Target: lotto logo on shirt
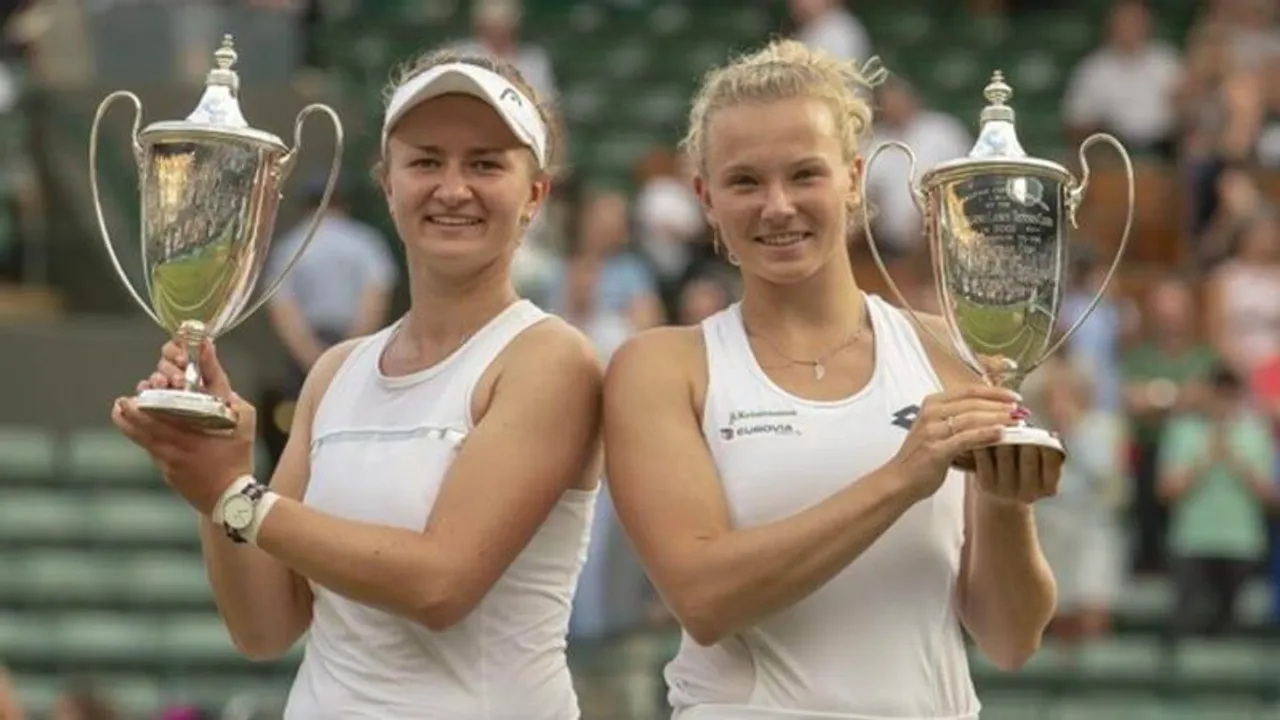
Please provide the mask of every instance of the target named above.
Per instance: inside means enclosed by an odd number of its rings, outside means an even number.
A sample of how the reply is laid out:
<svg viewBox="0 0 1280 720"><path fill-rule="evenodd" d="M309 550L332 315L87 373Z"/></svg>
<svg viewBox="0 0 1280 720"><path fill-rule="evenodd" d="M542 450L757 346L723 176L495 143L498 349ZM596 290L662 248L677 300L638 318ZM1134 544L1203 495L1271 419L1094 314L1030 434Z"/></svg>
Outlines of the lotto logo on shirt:
<svg viewBox="0 0 1280 720"><path fill-rule="evenodd" d="M795 410L779 410L734 411L730 413L728 425L720 429L720 435L723 441L730 441L734 438L756 436L797 436L802 434L800 427L795 421L798 414Z"/></svg>

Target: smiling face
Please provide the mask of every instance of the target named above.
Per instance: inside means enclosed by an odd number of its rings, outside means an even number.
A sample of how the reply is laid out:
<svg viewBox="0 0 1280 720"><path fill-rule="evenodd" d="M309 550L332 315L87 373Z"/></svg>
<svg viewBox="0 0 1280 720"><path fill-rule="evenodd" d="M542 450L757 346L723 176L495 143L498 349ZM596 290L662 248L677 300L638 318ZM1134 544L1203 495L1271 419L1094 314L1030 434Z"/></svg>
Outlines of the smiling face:
<svg viewBox="0 0 1280 720"><path fill-rule="evenodd" d="M411 263L421 263L438 273L451 276L474 274L497 263L508 264L524 228L548 194L549 182L537 167L532 155L490 105L470 95L450 94L426 100L401 117L390 134L382 185L389 209Z"/></svg>
<svg viewBox="0 0 1280 720"><path fill-rule="evenodd" d="M825 103L804 96L771 101L743 103L720 109L708 119L705 170L694 182L707 214L727 250L735 256L744 274L779 284L796 282L812 276L834 259L847 262L846 237L849 212L856 202L856 181L862 160L847 163L834 115Z"/></svg>

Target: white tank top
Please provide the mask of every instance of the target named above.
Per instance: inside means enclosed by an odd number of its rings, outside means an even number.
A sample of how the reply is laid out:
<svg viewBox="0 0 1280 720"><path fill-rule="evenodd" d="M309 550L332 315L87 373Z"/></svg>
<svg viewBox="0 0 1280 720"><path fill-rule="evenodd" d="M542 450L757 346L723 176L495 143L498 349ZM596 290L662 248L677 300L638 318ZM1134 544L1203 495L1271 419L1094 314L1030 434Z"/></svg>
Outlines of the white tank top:
<svg viewBox="0 0 1280 720"><path fill-rule="evenodd" d="M565 656L567 628L574 589L585 558L596 491L568 490L531 541L472 612L457 625L438 633L414 622L347 599L313 583L313 617L303 659L287 704L287 720L438 720L562 720L580 715ZM548 316L527 300L509 306L447 359L418 373L392 378L379 372L379 359L395 324L358 344L336 374L316 413L311 448L311 475L304 501L311 508L342 518L416 530L424 528L444 476L473 423L470 412L473 389L493 360L519 333Z"/></svg>
<svg viewBox="0 0 1280 720"><path fill-rule="evenodd" d="M972 684L954 599L964 533L964 475L954 471L935 495L911 508L851 564L807 598L712 646L702 647L685 634L678 655L666 668L671 704L679 720L735 720L976 718L979 706ZM752 354L737 304L703 321L709 380L703 413L703 433L716 465L734 526L753 526L783 519L818 503L888 462L899 448L925 396L940 390L941 384L909 319L875 295L865 296L875 339L875 366L868 385L841 401L808 401L785 392L769 379Z"/></svg>

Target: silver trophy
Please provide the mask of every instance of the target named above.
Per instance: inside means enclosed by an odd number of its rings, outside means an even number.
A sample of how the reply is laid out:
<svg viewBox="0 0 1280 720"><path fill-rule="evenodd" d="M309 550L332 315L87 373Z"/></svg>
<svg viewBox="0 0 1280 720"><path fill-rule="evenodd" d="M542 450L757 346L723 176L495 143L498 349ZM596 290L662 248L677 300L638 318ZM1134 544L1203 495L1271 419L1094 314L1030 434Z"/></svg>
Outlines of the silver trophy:
<svg viewBox="0 0 1280 720"><path fill-rule="evenodd" d="M1065 167L1044 159L1028 157L1017 137L1013 109L1007 104L1013 93L998 70L983 94L989 104L982 112L979 136L969 156L937 165L924 173L919 186L915 184L916 157L908 145L894 140L878 146L867 159L860 188L865 208L870 171L880 152L897 147L910 157L911 194L923 216L940 309L951 338L940 338L917 316L889 274L864 214L864 224L872 254L888 286L918 328L953 353L985 382L1017 391L1028 374L1071 338L1097 306L1114 277L1126 249L1134 214L1134 173L1126 149L1113 136L1099 132L1086 138L1078 150L1083 174L1078 182ZM1113 145L1123 161L1128 181L1128 213L1117 253L1100 289L1079 319L1061 335L1057 331L1064 290L1068 282L1070 233L1077 225L1077 214L1089 185L1088 149L1099 142ZM1006 429L1000 445L1035 445L1066 453L1057 435L1024 422ZM972 471L976 465L973 453L954 459L954 467Z"/></svg>
<svg viewBox="0 0 1280 720"><path fill-rule="evenodd" d="M219 337L245 320L270 299L311 241L329 203L338 178L343 148L343 127L335 111L322 104L307 105L296 117L292 150L276 135L248 126L238 103L239 77L233 69L237 59L230 34L215 53L216 67L208 73L205 91L196 109L185 120L156 122L139 132L143 109L137 96L125 90L109 94L98 107L89 138L91 186L100 234L120 280L146 314L188 349L184 389L148 389L137 395L139 406L148 412L182 417L200 426L216 429L234 428L237 420L225 401L204 391L198 361L201 341ZM97 178L99 124L111 104L124 97L135 105L131 145L138 169L141 198L141 250L148 302L134 289L113 248L104 218ZM335 136L334 155L320 205L311 220L304 241L271 285L250 305L258 280L267 259L283 184L296 165L305 119L320 111L332 120Z"/></svg>

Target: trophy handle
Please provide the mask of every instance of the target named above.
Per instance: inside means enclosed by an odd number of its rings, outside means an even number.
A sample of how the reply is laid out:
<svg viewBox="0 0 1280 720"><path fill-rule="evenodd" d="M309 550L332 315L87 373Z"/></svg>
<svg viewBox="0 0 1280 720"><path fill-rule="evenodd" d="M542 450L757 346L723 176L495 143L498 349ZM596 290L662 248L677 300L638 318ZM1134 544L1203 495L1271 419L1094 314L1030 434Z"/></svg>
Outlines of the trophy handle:
<svg viewBox="0 0 1280 720"><path fill-rule="evenodd" d="M1099 291L1076 320L1034 364L1033 369L1058 350L1070 339L1089 317L1105 295L1114 279L1127 248L1135 212L1135 175L1129 155L1123 145L1112 135L1105 133L1094 133L1082 142L1078 154L1082 169L1082 176L1079 182L1068 191L1067 199L1070 222L1073 228L1078 228L1077 213L1088 189L1091 174L1087 156L1088 149L1099 142L1109 144L1117 151L1124 165L1127 182L1128 202L1126 219L1120 243L1112 263L1102 281Z"/></svg>
<svg viewBox="0 0 1280 720"><path fill-rule="evenodd" d="M886 141L875 148L868 157L864 165L860 183L860 192L863 209L863 229L875 263L890 290L903 308L906 315L922 335L928 337L967 367L981 377L986 377L964 355L956 350L953 342L946 341L920 320L918 315L892 277L878 250L878 246L873 233L870 213L866 210L869 206L868 184L871 168L880 153L889 149L899 149L907 155L910 163L908 181L908 187L915 205L922 215L928 217L927 202L914 180L917 163L917 158L909 145L900 141ZM934 254L934 248L930 247L929 251Z"/></svg>
<svg viewBox="0 0 1280 720"><path fill-rule="evenodd" d="M344 133L341 121L336 112L328 106L316 103L304 107L296 118L294 132L294 147L278 162L278 170L281 183L292 172L302 147L302 132L306 119L315 112L321 112L328 116L334 128L334 152L327 180L319 206L313 214L302 242L278 275L256 301L225 328L220 334L224 334L237 326L267 303L281 287L283 281L308 247L320 225L327 210L338 179L344 148Z"/></svg>
<svg viewBox="0 0 1280 720"><path fill-rule="evenodd" d="M109 108L116 100L126 98L134 104L135 111L130 140L136 163L141 164L143 151L138 139L142 113L142 104L136 95L128 91L117 91L108 95L99 105L92 123L89 141L89 163L90 183L93 203L101 239L119 279L135 302L149 318L159 325L165 325L158 316L136 290L125 271L114 249L106 223L101 201L98 179L98 146L100 122Z"/></svg>

